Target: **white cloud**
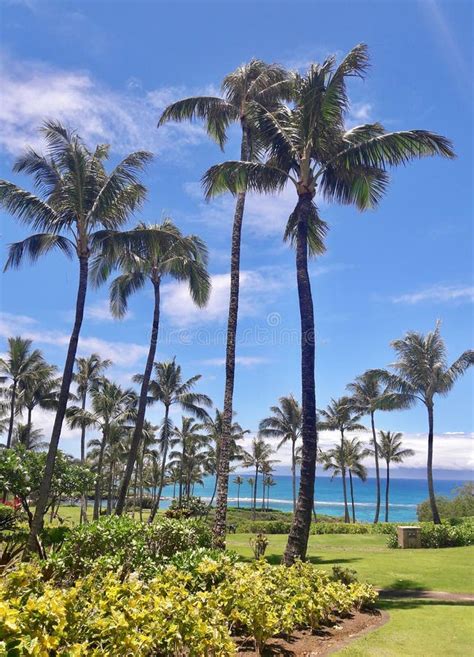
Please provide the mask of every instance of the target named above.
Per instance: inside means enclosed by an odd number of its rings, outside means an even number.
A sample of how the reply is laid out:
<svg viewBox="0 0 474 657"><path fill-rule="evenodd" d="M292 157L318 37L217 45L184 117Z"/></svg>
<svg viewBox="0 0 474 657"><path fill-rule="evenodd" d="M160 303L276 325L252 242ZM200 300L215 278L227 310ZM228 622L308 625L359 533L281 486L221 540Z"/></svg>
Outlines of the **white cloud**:
<svg viewBox="0 0 474 657"><path fill-rule="evenodd" d="M261 364L270 362L265 358L261 357L245 356L237 356L235 360L237 364L241 365L245 367L250 367ZM205 359L198 362L203 365L218 366L225 366L225 358L212 358L210 359Z"/></svg>
<svg viewBox="0 0 474 657"><path fill-rule="evenodd" d="M95 303L88 306L85 311L85 317L88 319L99 322L108 322L117 321L117 319L111 314L109 301L108 299L104 299L98 301ZM129 310L126 315L122 321L130 319L134 316Z"/></svg>
<svg viewBox="0 0 474 657"><path fill-rule="evenodd" d="M192 302L187 285L183 283L173 282L163 285L162 304L163 312L175 326L190 326L213 322L222 323L226 321L228 310L230 274L216 274L211 276L212 287L209 302L205 308L199 308ZM261 315L267 305L272 302L279 291L288 286L288 278L281 269L271 269L254 271L248 269L240 272L240 289L239 312L240 317Z"/></svg>
<svg viewBox="0 0 474 657"><path fill-rule="evenodd" d="M2 102L0 106L0 118L2 125L0 148L17 156L27 144L38 148L42 142L37 128L47 119L57 119L74 128L88 142L109 142L115 151L121 153L139 149L159 151L161 158L179 158L180 148L208 139L201 126L189 123L165 125L158 130L156 126L159 115L165 105L181 96L198 93L202 90L167 87L142 93L135 80L128 84L128 92L118 92L100 84L86 71L69 71L52 68L36 61L19 62L3 57L0 79L2 91Z"/></svg>
<svg viewBox="0 0 474 657"><path fill-rule="evenodd" d="M392 298L392 302L397 303L416 304L424 301L439 303L452 301L463 302L472 302L474 299L474 287L470 286L457 286L437 285L415 292L405 294Z"/></svg>
<svg viewBox="0 0 474 657"><path fill-rule="evenodd" d="M20 335L24 338L30 339L40 344L46 344L65 349L69 343L70 335L60 331L43 329L32 318L3 313L0 319L0 337L7 338L13 335ZM78 355L86 355L92 352L98 353L103 358L111 359L115 364L123 366L130 366L140 361L148 353L148 346L132 343L108 341L92 336L81 336L78 348Z"/></svg>

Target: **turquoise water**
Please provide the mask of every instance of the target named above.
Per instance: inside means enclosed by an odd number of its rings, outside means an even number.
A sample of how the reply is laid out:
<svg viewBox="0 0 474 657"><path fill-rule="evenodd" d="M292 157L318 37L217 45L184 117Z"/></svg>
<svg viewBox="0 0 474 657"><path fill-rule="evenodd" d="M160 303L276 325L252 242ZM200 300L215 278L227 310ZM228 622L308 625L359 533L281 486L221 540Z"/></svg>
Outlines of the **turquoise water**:
<svg viewBox="0 0 474 657"><path fill-rule="evenodd" d="M389 520L408 522L416 520L416 505L428 497L427 484L426 479L390 479L390 499ZM343 515L343 501L342 484L340 478L332 480L328 477L317 477L315 489L316 511L322 514L337 516ZM354 487L356 518L362 521L372 521L375 508L375 479L369 479L365 482L354 481ZM292 511L292 497L291 476L283 475L274 475L275 484L270 491L270 508ZM436 495L451 496L455 488L465 482L458 480L441 480L435 483ZM203 486L196 486L194 494L207 501L211 498L214 486L214 478L206 478ZM248 476L241 475L245 480L240 490L240 506L249 507L253 501L251 487L247 482ZM229 505L237 506L237 487L233 482L235 474L230 477ZM172 487L168 487L164 489L164 496L171 497L173 493ZM261 505L261 481L259 481L257 507ZM382 480L382 504L385 504L385 480ZM167 506L168 501L164 501L163 507Z"/></svg>

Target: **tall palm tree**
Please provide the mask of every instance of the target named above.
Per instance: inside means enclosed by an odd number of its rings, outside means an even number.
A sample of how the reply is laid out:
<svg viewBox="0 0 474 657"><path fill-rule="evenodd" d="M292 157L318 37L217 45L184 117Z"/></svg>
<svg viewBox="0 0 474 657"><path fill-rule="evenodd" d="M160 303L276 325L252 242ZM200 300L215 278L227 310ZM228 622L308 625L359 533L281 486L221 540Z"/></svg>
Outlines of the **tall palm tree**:
<svg viewBox="0 0 474 657"><path fill-rule="evenodd" d="M44 361L32 368L19 384L19 391L18 406L22 412L25 408L27 412L27 421L26 426L32 426L32 418L33 410L37 407L41 409L50 411L56 409L59 393L61 383L61 379L55 376L57 372L56 366L50 365Z"/></svg>
<svg viewBox="0 0 474 657"><path fill-rule="evenodd" d="M211 506L217 491L220 467L219 466L221 457L222 449L224 426L224 413L216 408L214 418L210 417L204 420L203 425L208 435L210 444L206 461L206 468L207 474L215 477L215 483L210 505ZM248 431L242 429L241 425L237 422L232 422L227 447L228 468L229 472L236 468L231 464L242 458L242 449L238 443Z"/></svg>
<svg viewBox="0 0 474 657"><path fill-rule="evenodd" d="M33 175L38 196L9 182L0 181L0 204L5 209L38 232L20 242L10 245L5 269L18 267L27 258L34 261L46 253L58 249L69 257L77 256L79 264L79 275L74 324L67 351L57 409L44 472L28 540L27 551L39 550L38 537L42 529L60 436L69 396L76 354L82 323L87 290L89 260L95 248L96 231L100 228L117 230L143 202L147 191L137 178L151 158L150 154L142 151L127 155L109 174L104 167L109 153L109 146L101 145L90 151L77 134L53 121L44 123L42 130L47 146L47 155L42 155L30 149L15 162L14 171Z"/></svg>
<svg viewBox="0 0 474 657"><path fill-rule="evenodd" d="M338 399L332 399L326 409L318 411L323 419L318 424L319 430L339 431L341 436L341 449L338 456L342 459L342 473L346 472L347 465L343 460L345 456L345 451L343 447L346 432L356 431L366 429L363 425L358 422L361 417L353 408L349 397L342 397ZM344 521L348 523L350 519L348 506L346 484L345 473L342 478L343 485L344 505Z"/></svg>
<svg viewBox="0 0 474 657"><path fill-rule="evenodd" d="M148 388L148 398L149 404L158 401L163 404L165 412L161 430L160 443L162 458L160 482L156 500L153 508L150 513L149 522L152 522L159 507L162 491L164 486L170 435L172 428L169 416L170 409L174 404L202 421L208 418L207 412L203 406L208 408L212 406L212 401L207 395L193 391L194 386L201 379L201 375L196 375L187 380L182 380L181 365L177 365L174 357L172 361L154 363L155 378L150 380ZM136 375L133 379L137 382L142 383L144 375Z"/></svg>
<svg viewBox="0 0 474 657"><path fill-rule="evenodd" d="M259 429L259 433L265 437L276 437L281 439L276 449L279 450L286 442L291 442L292 458L292 481L293 503L293 514L296 509L296 456L297 442L301 435L301 429L302 413L301 408L297 400L292 395L285 397L281 397L279 401L279 406L272 406L270 409L273 415L266 418L260 422Z"/></svg>
<svg viewBox="0 0 474 657"><path fill-rule="evenodd" d="M41 451L47 447L47 443L43 439L44 435L41 429L34 429L31 423L23 424L18 423L14 430L12 438L12 446L19 444L23 446L26 450L35 451Z"/></svg>
<svg viewBox="0 0 474 657"><path fill-rule="evenodd" d="M320 219L314 199L318 190L327 200L354 205L363 210L376 206L388 187L387 167L403 164L412 159L431 155L454 156L450 142L445 138L424 130L387 133L380 123L363 125L347 130L344 124L349 104L346 87L346 78L363 77L369 64L367 48L362 44L352 49L337 68L333 56L321 64L313 64L305 75L296 75L292 95L293 104L268 111L259 103L254 103L250 112L257 128L260 142L267 147L268 157L265 162L246 161L228 162L210 168L203 178L207 198L227 190L235 194L248 190L266 193L281 189L287 184L294 185L296 193L296 204L287 225L284 237L296 246L296 266L301 325L301 355L303 419L302 426L303 455L298 502L284 557L285 563L290 564L296 557L305 558L313 505L317 441L315 387L315 334L313 304L308 267L308 254L318 254L324 251L324 237L328 226Z"/></svg>
<svg viewBox="0 0 474 657"><path fill-rule="evenodd" d="M414 450L406 448L402 448L402 433L398 432L384 431L379 431L380 441L378 447L380 457L385 460L386 464L385 518L386 523L389 519L389 498L390 476L390 463L402 463L405 459L414 455Z"/></svg>
<svg viewBox="0 0 474 657"><path fill-rule="evenodd" d="M357 476L361 481L365 482L367 478L367 470L361 461L364 459L370 454L370 450L364 447L358 438L353 438L350 440L346 440L345 450L347 467L349 476L351 500L352 516L353 523L356 523L353 483L353 475Z"/></svg>
<svg viewBox="0 0 474 657"><path fill-rule="evenodd" d="M148 389L153 367L159 331L161 282L167 277L187 282L192 301L200 307L205 305L209 297L210 281L207 269L207 248L200 238L194 235L184 236L169 218L161 224L147 224L141 223L133 230L120 233L105 230L101 237L101 249L93 263L93 279L96 284L102 284L114 268L118 267L122 272L110 285L110 304L113 315L119 318L123 317L127 310L129 296L149 283L153 287L154 304L150 343L144 372L140 380L141 385L136 422L126 466L117 502L116 515L122 515L139 447L146 412Z"/></svg>
<svg viewBox="0 0 474 657"><path fill-rule="evenodd" d="M361 375L355 378L354 382L347 385L347 389L351 394L350 403L356 412L362 415L369 415L371 424L373 451L375 463L376 477L376 508L374 518L374 524L378 523L380 514L381 496L379 457L379 452L377 444L377 437L375 421L375 412L379 410L392 410L403 408L405 404L405 399L400 395L395 394L388 389L387 385L383 383L379 372L375 370L368 370Z"/></svg>
<svg viewBox="0 0 474 657"><path fill-rule="evenodd" d="M243 467L255 467L255 475L253 479L253 518L255 518L256 510L256 504L258 480L258 475L263 472L263 470L266 465L275 462L269 459L274 452L274 451L270 444L265 442L261 436L257 436L252 439L251 445L249 451L244 450L243 455Z"/></svg>
<svg viewBox="0 0 474 657"><path fill-rule="evenodd" d="M93 516L94 520L99 518L102 495L102 470L106 446L110 443L112 433L118 431L116 426L122 427L126 423L136 419L136 393L131 389L124 389L103 376L95 381L90 391L91 399L91 411L83 409L77 406L71 406L67 412L68 423L73 429L84 425L88 427L93 426L99 428L101 432L101 437L98 444L98 449L96 467L97 474L95 487ZM121 439L123 434L119 431Z"/></svg>
<svg viewBox="0 0 474 657"><path fill-rule="evenodd" d="M34 370L37 374L40 368L46 365L40 350L36 349L32 350L32 341L18 336L8 338L8 351L5 358L0 358L0 380L4 385L7 381L11 382L8 388L4 390L5 396L9 396L9 418L6 445L7 449L11 446L15 416L18 410L17 406L18 400L19 387L26 382L28 376L32 380L31 376Z"/></svg>
<svg viewBox="0 0 474 657"><path fill-rule="evenodd" d="M208 133L223 149L226 139L227 128L230 124L239 122L241 130L240 158L245 161L253 160L259 148L257 134L248 113L253 103L257 101L267 108L272 109L277 101L288 97L290 76L283 68L274 64L269 65L260 60L252 59L249 63L242 65L225 77L221 86L223 97L202 97L187 98L174 103L164 110L159 122L159 126L168 121L178 121L200 119L205 121ZM226 520L229 472L229 447L233 414L233 398L235 371L236 338L238 314L241 241L243 219L246 196L245 184L239 191L236 201L233 222L231 245L230 290L226 350L224 404L223 412L224 422L221 456L217 478L219 487L213 532L215 546L225 547Z"/></svg>
<svg viewBox="0 0 474 657"><path fill-rule="evenodd" d="M200 466L203 464L204 456L202 449L206 444L206 436L202 433L203 425L198 423L191 417L182 416L181 428L175 427L172 433L177 445L181 446L179 450L172 451L170 455L170 466L177 466L179 470L178 497L179 505L182 501L183 493L188 499L190 494L191 480L191 475L196 465Z"/></svg>
<svg viewBox="0 0 474 657"><path fill-rule="evenodd" d="M427 474L430 503L433 519L436 524L441 523L435 497L433 477L434 417L434 399L436 395L446 396L456 381L468 368L474 364L474 350L467 350L448 367L447 360L446 347L440 332L440 323L438 322L434 330L424 335L417 332L409 331L403 338L392 341L392 346L396 352L398 360L390 366L395 370L395 374L384 371L380 371L384 381L393 390L404 398L407 405L415 405L419 400L425 405L428 415L428 441Z"/></svg>
<svg viewBox="0 0 474 657"><path fill-rule="evenodd" d="M240 491L241 485L244 483L244 479L239 475L238 475L234 478L233 483L238 486L237 487L237 508L240 508Z"/></svg>

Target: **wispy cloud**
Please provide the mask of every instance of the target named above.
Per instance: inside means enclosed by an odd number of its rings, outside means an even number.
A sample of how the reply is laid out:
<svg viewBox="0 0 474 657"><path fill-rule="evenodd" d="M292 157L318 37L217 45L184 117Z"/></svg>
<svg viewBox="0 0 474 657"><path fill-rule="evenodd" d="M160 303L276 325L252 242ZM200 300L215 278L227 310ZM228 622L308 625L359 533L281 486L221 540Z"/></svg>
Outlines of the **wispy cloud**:
<svg viewBox="0 0 474 657"><path fill-rule="evenodd" d="M246 356L237 356L235 360L237 364L246 367L252 367L261 364L270 362L268 361L270 360L262 357ZM200 360L199 363L203 365L214 366L225 366L225 358L212 358L208 359Z"/></svg>
<svg viewBox="0 0 474 657"><path fill-rule="evenodd" d="M38 148L42 141L37 129L45 119L57 119L76 129L87 142L108 142L118 154L143 148L159 153L162 158L180 159L182 148L208 139L202 127L193 123L169 124L158 130L156 126L158 117L166 105L184 95L201 93L202 89L186 89L182 87L167 87L145 91L138 85L129 81L128 87L122 91L113 90L98 82L88 71L66 70L51 67L36 61L19 62L3 55L0 76L0 85L2 89L2 102L0 106L0 118L2 125L0 148L16 156L27 144Z"/></svg>
<svg viewBox="0 0 474 657"><path fill-rule="evenodd" d="M69 334L53 330L43 329L36 321L29 317L20 316L7 313L3 313L0 319L0 337L7 338L13 335L20 335L24 338L30 339L37 343L51 345L64 350L68 346L70 338ZM116 365L125 366L131 366L142 360L148 351L148 346L134 343L111 341L107 341L94 336L82 336L79 342L78 353L83 356L93 352L99 353L101 357L112 360Z"/></svg>
<svg viewBox="0 0 474 657"><path fill-rule="evenodd" d="M110 310L110 305L108 299L102 299L88 306L85 311L85 316L86 318L96 322L112 322L117 320L112 314ZM132 311L128 311L124 318L121 321L127 320L133 317Z"/></svg>
<svg viewBox="0 0 474 657"><path fill-rule="evenodd" d="M409 293L394 297L391 299L393 303L416 304L426 302L442 303L445 302L464 302L468 303L474 301L474 287L470 286L457 286L437 285L415 292Z"/></svg>

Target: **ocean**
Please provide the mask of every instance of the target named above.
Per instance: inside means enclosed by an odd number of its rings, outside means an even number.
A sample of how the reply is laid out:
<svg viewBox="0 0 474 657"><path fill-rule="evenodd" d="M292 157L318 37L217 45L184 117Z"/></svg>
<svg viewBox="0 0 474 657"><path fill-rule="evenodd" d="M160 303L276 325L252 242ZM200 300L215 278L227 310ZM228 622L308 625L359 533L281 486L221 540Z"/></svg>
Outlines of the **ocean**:
<svg viewBox="0 0 474 657"><path fill-rule="evenodd" d="M390 497L389 520L396 522L409 522L416 521L416 505L428 498L427 479L404 479L390 478ZM341 478L316 477L315 496L317 513L335 516L344 515ZM372 522L375 506L376 479L370 477L365 483L354 479L354 489L356 520ZM269 504L271 508L286 511L292 511L292 492L291 475L273 475L276 485L271 488ZM452 496L454 489L466 482L459 480L435 480L435 491L438 496ZM245 479L240 489L240 507L250 507L252 503L252 491L248 481L249 475L239 475ZM194 494L201 497L204 501L209 501L212 495L214 486L214 478L209 477L204 480L204 485L195 487ZM237 506L237 487L233 482L236 473L232 473L230 478L229 495L229 505ZM162 506L166 508L173 493L172 487L165 487L163 493L166 498ZM384 518L385 490L385 480L382 478L382 519ZM261 504L261 479L259 478L257 501L257 509ZM348 494L349 496L349 482L347 482Z"/></svg>

